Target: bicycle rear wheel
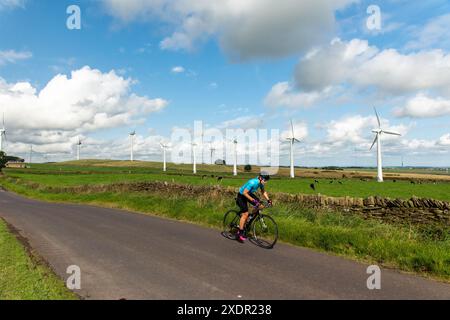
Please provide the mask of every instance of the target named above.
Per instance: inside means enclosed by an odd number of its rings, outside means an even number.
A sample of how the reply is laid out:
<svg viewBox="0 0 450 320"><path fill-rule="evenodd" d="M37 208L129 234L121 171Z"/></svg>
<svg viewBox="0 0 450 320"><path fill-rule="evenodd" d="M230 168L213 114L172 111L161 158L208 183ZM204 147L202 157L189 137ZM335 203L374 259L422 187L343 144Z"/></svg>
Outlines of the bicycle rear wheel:
<svg viewBox="0 0 450 320"><path fill-rule="evenodd" d="M269 249L273 248L276 243L278 239L278 227L276 223L273 218L267 215L261 215L253 221L252 227L253 233L253 239L258 246Z"/></svg>
<svg viewBox="0 0 450 320"><path fill-rule="evenodd" d="M236 240L236 234L239 228L240 216L238 211L234 210L230 210L224 215L223 226L223 230L222 235L227 238L232 240Z"/></svg>

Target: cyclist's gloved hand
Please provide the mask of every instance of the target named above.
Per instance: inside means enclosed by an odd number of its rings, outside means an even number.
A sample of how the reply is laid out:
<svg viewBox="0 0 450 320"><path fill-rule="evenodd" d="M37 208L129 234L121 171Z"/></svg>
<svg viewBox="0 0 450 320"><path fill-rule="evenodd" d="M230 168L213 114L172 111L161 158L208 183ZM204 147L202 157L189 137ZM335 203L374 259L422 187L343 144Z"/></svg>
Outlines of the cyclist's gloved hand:
<svg viewBox="0 0 450 320"><path fill-rule="evenodd" d="M254 199L252 202L252 203L255 207L259 207L260 206L260 202L258 200Z"/></svg>
<svg viewBox="0 0 450 320"><path fill-rule="evenodd" d="M268 202L269 206L273 206L273 204L272 200L268 200Z"/></svg>

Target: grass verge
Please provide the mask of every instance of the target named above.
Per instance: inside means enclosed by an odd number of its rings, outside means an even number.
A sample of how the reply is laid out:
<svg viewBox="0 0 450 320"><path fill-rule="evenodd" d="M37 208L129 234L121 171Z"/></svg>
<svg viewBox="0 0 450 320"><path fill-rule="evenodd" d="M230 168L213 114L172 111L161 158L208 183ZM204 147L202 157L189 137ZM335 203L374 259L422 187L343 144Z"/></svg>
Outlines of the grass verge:
<svg viewBox="0 0 450 320"><path fill-rule="evenodd" d="M418 227L384 223L374 220L368 220L356 215L332 212L325 212L277 203L271 212L279 225L281 241L339 255L366 262L437 278L441 280L450 281L450 234L448 228L437 239L433 233ZM235 207L233 199L225 197L213 197L208 194L198 197L187 197L174 194L170 195L156 192L125 192L115 193L111 192L93 193L56 193L46 192L44 187L35 189L0 178L0 184L11 191L33 198L46 201L80 203L124 209L149 214L156 214L160 216L186 221L217 228L221 227L223 215L228 209Z"/></svg>
<svg viewBox="0 0 450 320"><path fill-rule="evenodd" d="M72 300L77 299L76 295L71 292L65 287L63 282L44 264L36 256L30 255L24 247L10 230L5 222L0 218L0 300Z"/></svg>

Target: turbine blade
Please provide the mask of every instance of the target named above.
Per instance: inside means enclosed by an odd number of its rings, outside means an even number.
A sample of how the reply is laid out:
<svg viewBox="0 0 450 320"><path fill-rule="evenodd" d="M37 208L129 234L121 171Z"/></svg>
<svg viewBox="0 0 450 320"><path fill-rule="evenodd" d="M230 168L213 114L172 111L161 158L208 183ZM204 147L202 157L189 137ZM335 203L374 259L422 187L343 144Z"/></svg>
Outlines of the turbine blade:
<svg viewBox="0 0 450 320"><path fill-rule="evenodd" d="M385 131L384 130L381 132L392 135L401 136L401 134L395 132Z"/></svg>
<svg viewBox="0 0 450 320"><path fill-rule="evenodd" d="M296 142L300 143L301 141L298 139L294 138L294 142Z"/></svg>
<svg viewBox="0 0 450 320"><path fill-rule="evenodd" d="M294 132L294 128L292 118L290 121L291 125L292 135L293 140L295 137Z"/></svg>
<svg viewBox="0 0 450 320"><path fill-rule="evenodd" d="M381 124L379 116L377 111L375 107L374 106L374 110L376 115L379 128L381 128Z"/></svg>
<svg viewBox="0 0 450 320"><path fill-rule="evenodd" d="M373 147L374 146L378 139L378 134L377 134L370 149L371 151Z"/></svg>

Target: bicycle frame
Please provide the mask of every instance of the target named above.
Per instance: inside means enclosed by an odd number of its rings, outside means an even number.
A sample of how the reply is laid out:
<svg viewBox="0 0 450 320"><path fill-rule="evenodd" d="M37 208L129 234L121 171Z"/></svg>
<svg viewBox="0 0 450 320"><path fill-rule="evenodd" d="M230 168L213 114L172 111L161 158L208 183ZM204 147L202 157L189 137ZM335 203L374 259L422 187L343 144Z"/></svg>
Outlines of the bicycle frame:
<svg viewBox="0 0 450 320"><path fill-rule="evenodd" d="M250 235L251 241L255 240L254 244L267 249L272 249L278 239L278 227L275 221L270 215L261 213L266 208L271 207L270 203L265 203L257 208L253 206L249 208L249 212L251 215L247 220L244 226L245 234ZM224 228L222 234L225 237L231 240L236 240L236 232L238 231L239 225L242 215L238 210L230 210L224 215L223 224Z"/></svg>
<svg viewBox="0 0 450 320"><path fill-rule="evenodd" d="M253 216L247 220L244 229L247 230L249 229L253 221L257 219L261 214L262 210L263 210L270 207L269 203L263 203L265 204L261 204L259 207L253 206L253 210L251 214ZM261 218L262 222L264 225L264 227L266 227L264 221L262 217Z"/></svg>

